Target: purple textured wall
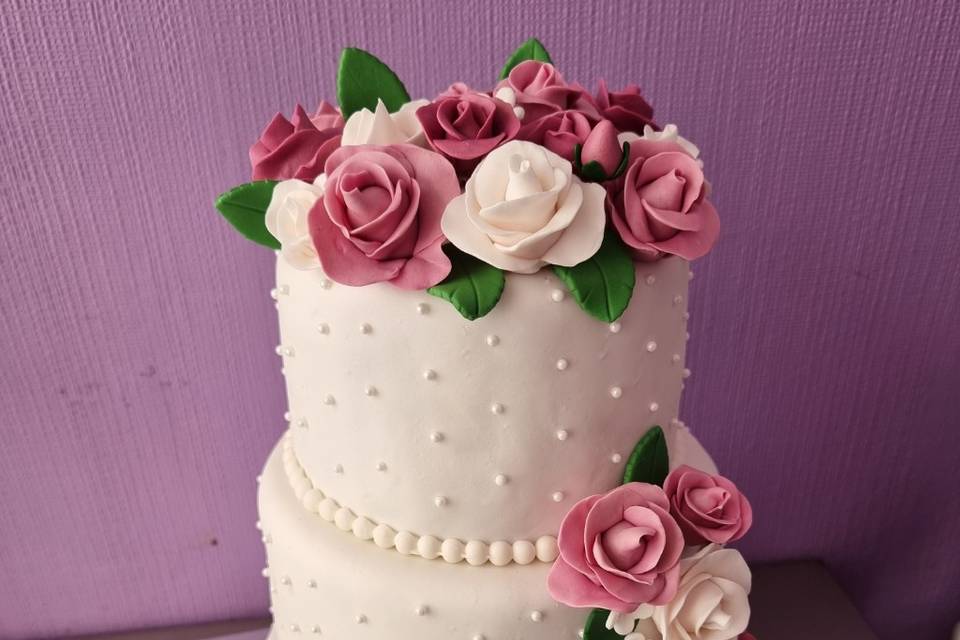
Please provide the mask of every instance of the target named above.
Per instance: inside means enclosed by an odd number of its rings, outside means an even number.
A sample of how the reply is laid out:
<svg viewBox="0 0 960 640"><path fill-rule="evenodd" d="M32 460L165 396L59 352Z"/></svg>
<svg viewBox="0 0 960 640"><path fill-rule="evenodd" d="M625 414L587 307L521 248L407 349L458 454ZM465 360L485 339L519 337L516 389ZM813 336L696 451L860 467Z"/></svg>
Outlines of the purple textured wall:
<svg viewBox="0 0 960 640"><path fill-rule="evenodd" d="M349 43L370 49L392 64L415 95L431 95L455 78L486 86L516 43L539 34L567 76L592 86L601 73L615 85L640 81L663 122L674 122L703 148L723 226L720 245L695 267L690 380L683 416L755 503L758 523L743 548L755 560L816 556L825 560L883 638L941 639L960 616L960 492L950 478L960 462L956 441L960 417L960 117L960 5L950 1L663 3L498 0L466 20L448 1L304 3L257 0L146 3L139 10L123 2L20 2L0 10L0 68L2 167L0 445L0 638L18 638L264 614L267 605L252 479L282 427L283 388L274 354L276 320L269 300L272 254L240 240L211 209L214 195L246 178L246 149L273 112L331 97L338 48Z"/></svg>

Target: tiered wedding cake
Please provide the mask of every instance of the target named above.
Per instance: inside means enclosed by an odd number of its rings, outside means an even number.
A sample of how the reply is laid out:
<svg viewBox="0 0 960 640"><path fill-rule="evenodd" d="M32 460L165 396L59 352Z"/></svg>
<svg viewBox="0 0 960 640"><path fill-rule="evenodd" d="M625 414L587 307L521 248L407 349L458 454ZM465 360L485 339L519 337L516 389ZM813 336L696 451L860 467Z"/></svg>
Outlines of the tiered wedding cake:
<svg viewBox="0 0 960 640"><path fill-rule="evenodd" d="M687 330L688 261L707 253L719 229L696 149L670 126L658 129L636 87L593 95L563 80L538 41L530 40L510 58L495 88L479 93L458 82L432 101L411 101L396 76L372 56L355 48L344 51L338 79L340 112L324 103L312 116L298 108L292 122L277 115L251 150L254 180L221 196L217 207L246 237L278 249L276 298L281 333L278 349L287 383L289 428L268 460L259 485L260 525L267 552L275 640L308 637L432 640L547 640L597 638L729 640L745 631L750 576L739 553L722 545L741 536L751 524L749 504L718 470L678 417Z"/></svg>

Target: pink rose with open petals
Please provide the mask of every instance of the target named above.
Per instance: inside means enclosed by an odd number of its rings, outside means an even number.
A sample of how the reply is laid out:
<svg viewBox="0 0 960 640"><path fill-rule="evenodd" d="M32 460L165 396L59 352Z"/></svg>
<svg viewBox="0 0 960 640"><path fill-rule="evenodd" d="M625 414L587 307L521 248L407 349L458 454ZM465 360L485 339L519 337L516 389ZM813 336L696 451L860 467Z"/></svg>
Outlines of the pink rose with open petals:
<svg viewBox="0 0 960 640"><path fill-rule="evenodd" d="M639 87L635 85L629 85L621 91L613 92L608 91L605 81L600 79L598 92L595 101L597 109L602 116L614 123L620 131L632 131L639 134L643 132L645 125L653 125L653 108L641 95Z"/></svg>
<svg viewBox="0 0 960 640"><path fill-rule="evenodd" d="M567 160L572 162L574 158L574 149L577 144L583 144L599 120L588 113L575 110L554 111L534 121L524 124L520 129L517 135L518 139L533 142L546 148Z"/></svg>
<svg viewBox="0 0 960 640"><path fill-rule="evenodd" d="M664 490L670 502L670 511L683 532L688 545L697 545L709 543L726 544L742 537L752 525L753 518L751 505L733 482L719 475L711 475L682 464L672 471L665 481Z"/></svg>
<svg viewBox="0 0 960 640"><path fill-rule="evenodd" d="M577 503L563 520L558 538L559 555L548 576L548 590L554 599L569 606L606 608L623 613L633 612L640 604L662 605L672 600L677 591L679 578L679 562L684 545L682 532L670 514L667 497L659 487L643 483L627 483L603 495L590 496Z"/></svg>
<svg viewBox="0 0 960 640"><path fill-rule="evenodd" d="M451 161L460 176L468 177L483 157L498 146L514 138L520 127L520 122L509 104L485 94L468 91L457 94L445 95L418 109L416 115L431 147Z"/></svg>
<svg viewBox="0 0 960 640"><path fill-rule="evenodd" d="M583 87L577 84L568 84L560 73L552 64L533 60L527 60L515 66L510 72L507 78L498 84L495 95L504 87L510 88L515 93L516 103L524 109L523 123L532 122L551 112L572 109L582 111L594 116L598 115L593 99Z"/></svg>
<svg viewBox="0 0 960 640"><path fill-rule="evenodd" d="M638 260L650 261L671 254L690 260L701 257L709 251L719 235L719 221L715 208L706 198L704 174L697 160L675 141L637 138L630 140L630 165L612 198L613 202L611 221L622 239Z"/></svg>
<svg viewBox="0 0 960 640"><path fill-rule="evenodd" d="M346 285L359 286L386 281L403 289L424 289L439 283L450 272L451 264L441 248L444 237L440 228L440 220L447 203L459 194L459 184L453 167L441 155L412 145L403 144L386 146L366 145L343 147L331 154L325 165L324 193L310 211L308 219L309 232L324 271L332 279Z"/></svg>
<svg viewBox="0 0 960 640"><path fill-rule="evenodd" d="M322 101L315 114L310 117L300 105L296 107L292 121L278 113L267 126L256 143L250 148L249 155L252 167L252 179L257 180L269 179L278 180L295 179L311 182L323 172L324 164L331 153L339 147L343 125L342 118L337 109Z"/></svg>

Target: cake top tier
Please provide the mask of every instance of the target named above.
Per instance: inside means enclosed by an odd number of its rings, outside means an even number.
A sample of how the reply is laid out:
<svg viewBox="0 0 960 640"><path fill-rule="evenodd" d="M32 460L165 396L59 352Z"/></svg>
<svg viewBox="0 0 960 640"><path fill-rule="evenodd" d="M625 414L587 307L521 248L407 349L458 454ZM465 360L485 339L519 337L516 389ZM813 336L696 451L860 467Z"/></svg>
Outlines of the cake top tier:
<svg viewBox="0 0 960 640"><path fill-rule="evenodd" d="M652 262L672 255L689 261L705 254L717 238L719 225L697 148L679 135L675 125L656 126L652 109L635 85L611 92L601 79L596 94L564 79L541 44L532 38L511 55L494 86L479 91L457 81L431 100L411 100L403 84L389 68L367 52L349 47L342 53L337 80L339 110L323 101L312 115L297 105L291 119L276 114L250 150L253 180L220 196L216 207L247 238L278 250L291 267L302 270L321 269L332 281L355 288L382 282L404 290L421 290L445 300L470 321L488 314L502 297L506 273L532 274L549 265L584 312L606 323L616 321L626 310L636 282L633 261Z"/></svg>

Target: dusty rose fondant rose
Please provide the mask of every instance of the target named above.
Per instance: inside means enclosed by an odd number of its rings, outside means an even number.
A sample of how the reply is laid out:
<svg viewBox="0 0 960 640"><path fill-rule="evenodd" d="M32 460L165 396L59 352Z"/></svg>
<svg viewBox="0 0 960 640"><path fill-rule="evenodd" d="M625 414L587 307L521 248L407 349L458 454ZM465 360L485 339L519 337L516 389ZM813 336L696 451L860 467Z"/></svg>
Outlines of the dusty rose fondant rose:
<svg viewBox="0 0 960 640"><path fill-rule="evenodd" d="M574 149L577 144L583 144L598 121L594 116L584 112L573 110L565 110L551 113L534 121L523 125L517 135L518 139L533 142L543 146L571 162L574 158Z"/></svg>
<svg viewBox="0 0 960 640"><path fill-rule="evenodd" d="M350 115L343 127L342 146L351 146L367 144L384 145L407 143L423 147L427 147L422 129L415 115L417 110L429 102L425 100L414 100L403 105L395 113L390 113L382 101L378 100L374 111L364 108L357 111Z"/></svg>
<svg viewBox="0 0 960 640"><path fill-rule="evenodd" d="M660 605L670 602L676 593L679 576L679 562L683 548L683 537L679 527L669 513L667 498L659 487L643 483L627 483L604 495L591 496L577 503L563 520L558 537L559 556L548 575L548 590L555 600L573 607L597 607L625 613L633 612L640 604Z"/></svg>
<svg viewBox="0 0 960 640"><path fill-rule="evenodd" d="M682 464L671 472L664 483L664 490L670 502L670 510L683 532L687 544L694 545L709 543L725 544L741 538L751 527L753 518L751 505L734 483L720 475L711 475Z"/></svg>
<svg viewBox="0 0 960 640"><path fill-rule="evenodd" d="M330 156L325 166L326 179L322 196L309 212L309 232L323 269L330 278L343 284L358 286L385 281L404 289L425 289L438 283L450 272L450 262L441 249L443 237L440 227L440 218L447 203L459 193L459 184L453 166L439 154L411 145L376 146L362 145L341 148Z"/></svg>
<svg viewBox="0 0 960 640"><path fill-rule="evenodd" d="M444 234L459 249L501 269L521 273L534 273L546 264L573 266L591 257L601 246L605 224L604 191L599 185L583 183L573 174L571 163L537 144L514 140L497 148L484 158L466 184L465 193L451 201L443 215L442 226Z"/></svg>
<svg viewBox="0 0 960 640"><path fill-rule="evenodd" d="M635 138L630 141L630 164L624 178L618 182L613 194L611 220L621 238L639 260L656 260L666 254L672 254L690 260L703 256L710 250L719 233L719 220L715 209L706 197L706 182L699 162L686 151L677 141L668 139L654 140Z"/></svg>
<svg viewBox="0 0 960 640"><path fill-rule="evenodd" d="M507 78L499 83L495 95L504 87L510 88L515 94L516 104L523 108L522 122L532 122L552 112L571 109L585 112L595 117L598 115L593 99L582 86L572 83L567 83L561 74L552 64L533 60L527 60L515 66L510 72Z"/></svg>
<svg viewBox="0 0 960 640"><path fill-rule="evenodd" d="M600 80L598 92L595 99L595 104L600 115L609 120L621 131L643 132L645 126L653 125L653 109L641 95L639 87L631 84L621 91L613 92L609 91L604 80Z"/></svg>
<svg viewBox="0 0 960 640"><path fill-rule="evenodd" d="M324 163L331 153L339 147L343 122L336 109L322 101L315 115L310 117L299 104L296 108L292 120L288 120L281 114L277 114L264 130L259 139L250 149L249 154L252 167L252 179L257 180L270 179L277 180L296 179L310 182L323 172Z"/></svg>
<svg viewBox="0 0 960 640"><path fill-rule="evenodd" d="M441 96L433 102L419 108L416 113L430 147L450 159L460 176L467 177L484 156L498 146L512 139L520 128L520 123L509 104L485 94L467 91Z"/></svg>

